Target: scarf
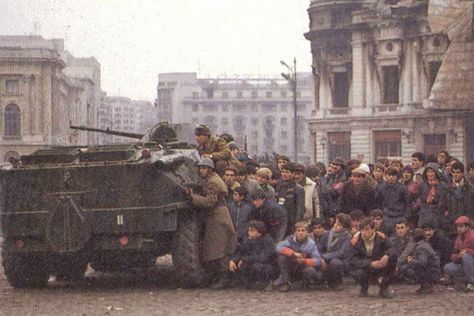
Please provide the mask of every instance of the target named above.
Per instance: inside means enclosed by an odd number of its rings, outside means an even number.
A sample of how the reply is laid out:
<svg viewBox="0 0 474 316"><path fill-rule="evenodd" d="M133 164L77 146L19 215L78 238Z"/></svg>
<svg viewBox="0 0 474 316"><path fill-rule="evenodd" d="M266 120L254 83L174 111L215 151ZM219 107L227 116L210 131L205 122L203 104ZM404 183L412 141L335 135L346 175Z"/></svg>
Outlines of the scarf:
<svg viewBox="0 0 474 316"><path fill-rule="evenodd" d="M331 252L332 250L332 249L341 237L347 236L350 233L346 230L342 231L343 232L338 233L333 230L332 229L329 233L327 245L327 252Z"/></svg>
<svg viewBox="0 0 474 316"><path fill-rule="evenodd" d="M434 179L432 180L428 180L428 183L431 187L427 197L427 202L428 204L432 204L437 192L437 186L439 185L439 181L438 179Z"/></svg>
<svg viewBox="0 0 474 316"><path fill-rule="evenodd" d="M366 239L367 238L362 237L366 251L366 253L368 257L372 257L374 247L375 243L375 238L376 234L374 231L374 234L370 237Z"/></svg>

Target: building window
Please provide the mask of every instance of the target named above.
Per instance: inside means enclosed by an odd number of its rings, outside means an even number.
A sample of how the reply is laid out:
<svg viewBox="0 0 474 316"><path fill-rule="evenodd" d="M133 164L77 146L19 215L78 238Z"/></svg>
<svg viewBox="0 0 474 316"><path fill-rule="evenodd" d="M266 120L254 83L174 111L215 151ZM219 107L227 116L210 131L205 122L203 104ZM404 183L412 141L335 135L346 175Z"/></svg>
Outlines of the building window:
<svg viewBox="0 0 474 316"><path fill-rule="evenodd" d="M280 94L282 98L287 98L287 91L285 90L281 90Z"/></svg>
<svg viewBox="0 0 474 316"><path fill-rule="evenodd" d="M199 110L199 105L197 104L192 104L192 111L194 112L198 112Z"/></svg>
<svg viewBox="0 0 474 316"><path fill-rule="evenodd" d="M228 104L223 104L222 107L222 111L224 112L228 112L229 108Z"/></svg>
<svg viewBox="0 0 474 316"><path fill-rule="evenodd" d="M206 89L207 96L210 100L211 99L214 97L214 90L215 89L210 88Z"/></svg>
<svg viewBox="0 0 474 316"><path fill-rule="evenodd" d="M272 92L271 91L267 91L266 94L266 98L272 98Z"/></svg>
<svg viewBox="0 0 474 316"><path fill-rule="evenodd" d="M6 80L6 92L7 94L11 94L18 95L19 93L19 80Z"/></svg>
<svg viewBox="0 0 474 316"><path fill-rule="evenodd" d="M280 111L284 111L285 113L287 110L287 104L286 103L282 103L281 105L280 103Z"/></svg>
<svg viewBox="0 0 474 316"><path fill-rule="evenodd" d="M430 89L431 89L433 85L440 67L442 62L440 61L429 62L429 71L428 78L430 85Z"/></svg>
<svg viewBox="0 0 474 316"><path fill-rule="evenodd" d="M280 133L281 139L287 140L285 139L288 139L288 132L286 131L281 131L281 135Z"/></svg>
<svg viewBox="0 0 474 316"><path fill-rule="evenodd" d="M229 121L229 119L227 118L222 118L222 125L228 125Z"/></svg>
<svg viewBox="0 0 474 316"><path fill-rule="evenodd" d="M252 118L251 121L252 125L255 126L258 124L258 118Z"/></svg>
<svg viewBox="0 0 474 316"><path fill-rule="evenodd" d="M199 97L199 92L192 92L192 98L194 99L198 99Z"/></svg>
<svg viewBox="0 0 474 316"><path fill-rule="evenodd" d="M299 91L297 93L297 98L301 98L302 97L302 93L303 92Z"/></svg>
<svg viewBox="0 0 474 316"><path fill-rule="evenodd" d="M241 91L237 91L237 98L243 98L243 92Z"/></svg>
<svg viewBox="0 0 474 316"><path fill-rule="evenodd" d="M253 113L258 112L258 105L256 104L252 104L252 108L251 106L252 110Z"/></svg>
<svg viewBox="0 0 474 316"><path fill-rule="evenodd" d="M333 103L335 108L348 108L349 90L349 77L347 72L340 72L338 73L334 73L333 99Z"/></svg>
<svg viewBox="0 0 474 316"><path fill-rule="evenodd" d="M7 136L20 136L20 111L19 107L15 104L10 104L6 106L4 114L4 125L5 123L4 130L4 135Z"/></svg>
<svg viewBox="0 0 474 316"><path fill-rule="evenodd" d="M251 134L253 139L256 140L258 139L258 131L252 131L252 133Z"/></svg>
<svg viewBox="0 0 474 316"><path fill-rule="evenodd" d="M351 136L351 132L329 132L328 135L328 145L329 161L331 161L337 157L339 157L347 161L351 158L351 142L350 140Z"/></svg>
<svg viewBox="0 0 474 316"><path fill-rule="evenodd" d="M258 96L258 91L252 91L251 94L252 99L253 98L257 98Z"/></svg>
<svg viewBox="0 0 474 316"><path fill-rule="evenodd" d="M398 66L386 66L382 68L384 82L383 93L383 104L395 104L399 102L399 71Z"/></svg>
<svg viewBox="0 0 474 316"><path fill-rule="evenodd" d="M446 135L444 134L426 134L428 135L423 135L424 145L423 152L427 155L437 155L438 152L446 149Z"/></svg>
<svg viewBox="0 0 474 316"><path fill-rule="evenodd" d="M222 98L225 98L223 99L228 98L228 93L229 92L225 91L223 92L222 93Z"/></svg>
<svg viewBox="0 0 474 316"><path fill-rule="evenodd" d="M392 130L390 131L374 131L374 155L375 153L374 161L383 158L401 158L401 130Z"/></svg>
<svg viewBox="0 0 474 316"><path fill-rule="evenodd" d="M284 145L280 146L280 149L281 153L286 154L288 154L288 149L287 145Z"/></svg>
<svg viewBox="0 0 474 316"><path fill-rule="evenodd" d="M280 125L284 126L287 125L288 119L286 117L282 117L281 119L280 117Z"/></svg>
<svg viewBox="0 0 474 316"><path fill-rule="evenodd" d="M301 110L303 113L306 109L306 104L302 103L304 104L298 104L297 109L300 113Z"/></svg>

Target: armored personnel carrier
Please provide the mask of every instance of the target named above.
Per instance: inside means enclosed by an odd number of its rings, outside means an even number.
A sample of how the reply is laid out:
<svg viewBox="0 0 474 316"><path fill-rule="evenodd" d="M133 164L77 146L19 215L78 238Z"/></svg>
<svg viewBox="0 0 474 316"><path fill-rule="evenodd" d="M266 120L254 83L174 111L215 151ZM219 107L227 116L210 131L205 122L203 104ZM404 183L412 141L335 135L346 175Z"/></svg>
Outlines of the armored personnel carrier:
<svg viewBox="0 0 474 316"><path fill-rule="evenodd" d="M46 285L50 275L67 280L74 280L83 277L88 264L98 271L109 271L150 267L154 265L157 256L171 253L179 280L186 286L198 285L202 278L199 254L200 228L196 215L187 202L185 191L185 186L196 182L195 162L199 160L199 154L185 143L179 142L173 129L164 122L151 128L144 134L138 134L71 126L79 130L100 132L139 139L135 143L86 147L61 147L36 151L13 162L13 167L0 171L0 212L1 234L4 238L2 257L4 272L9 283L14 287L40 287Z"/></svg>

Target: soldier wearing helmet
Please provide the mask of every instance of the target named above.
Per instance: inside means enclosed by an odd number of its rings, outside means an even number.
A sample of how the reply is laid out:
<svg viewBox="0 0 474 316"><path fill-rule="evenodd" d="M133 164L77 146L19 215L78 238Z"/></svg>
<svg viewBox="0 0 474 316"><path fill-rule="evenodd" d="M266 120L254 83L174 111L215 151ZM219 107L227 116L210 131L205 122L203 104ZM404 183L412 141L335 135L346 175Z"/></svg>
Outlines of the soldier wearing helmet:
<svg viewBox="0 0 474 316"><path fill-rule="evenodd" d="M221 275L218 282L225 283L227 275L227 257L232 254L235 246L235 231L229 210L226 205L227 186L214 169L214 162L209 158L203 158L197 165L200 179L199 184L203 191L198 194L190 188L188 190L190 201L193 207L198 209L204 219L204 232L202 248L202 260L205 266L214 269L213 273Z"/></svg>

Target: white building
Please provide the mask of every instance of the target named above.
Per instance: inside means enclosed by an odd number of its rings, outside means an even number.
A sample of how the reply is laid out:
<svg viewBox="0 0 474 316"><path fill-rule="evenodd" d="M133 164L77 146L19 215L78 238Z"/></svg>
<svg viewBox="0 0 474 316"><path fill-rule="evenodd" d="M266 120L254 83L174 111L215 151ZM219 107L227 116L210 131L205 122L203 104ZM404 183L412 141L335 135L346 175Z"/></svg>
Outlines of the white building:
<svg viewBox="0 0 474 316"><path fill-rule="evenodd" d="M233 79L221 78L197 78L196 73L167 73L159 75L156 104L160 121L167 121L171 123L204 123L216 134L228 133L232 135L238 145L242 148L246 145L249 153L254 156L266 156L271 159L273 153L283 154L293 157L293 104L292 93L289 89L287 81L281 78L237 78ZM305 120L310 117L313 107L313 81L311 73L297 73L298 142L298 161L308 163L312 161L313 147Z"/></svg>

